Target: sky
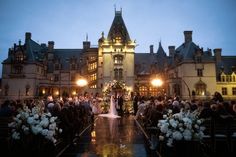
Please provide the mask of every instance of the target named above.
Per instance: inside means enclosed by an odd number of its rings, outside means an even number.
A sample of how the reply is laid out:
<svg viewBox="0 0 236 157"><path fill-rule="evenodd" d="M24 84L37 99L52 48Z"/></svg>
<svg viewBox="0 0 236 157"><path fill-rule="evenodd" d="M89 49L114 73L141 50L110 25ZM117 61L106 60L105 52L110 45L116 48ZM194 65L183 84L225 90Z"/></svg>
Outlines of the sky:
<svg viewBox="0 0 236 157"><path fill-rule="evenodd" d="M183 31L188 30L193 30L193 41L205 50L209 48L213 49L218 48L222 48L222 55L236 55L236 0L39 0L0 0L0 61L6 60L8 53L8 49L20 40L24 43L25 32L31 32L33 40L39 43L48 43L48 41L55 41L55 48L82 48L82 43L86 38L86 33L92 45L97 45L102 32L104 32L106 37L113 20L115 14L113 10L122 8L122 15L131 38L137 42L136 53L143 52L149 52L149 46L154 44L154 51L157 51L160 40L165 51L168 53L168 46L173 45L177 47L183 43L184 39ZM0 78L2 73L2 65L0 65Z"/></svg>

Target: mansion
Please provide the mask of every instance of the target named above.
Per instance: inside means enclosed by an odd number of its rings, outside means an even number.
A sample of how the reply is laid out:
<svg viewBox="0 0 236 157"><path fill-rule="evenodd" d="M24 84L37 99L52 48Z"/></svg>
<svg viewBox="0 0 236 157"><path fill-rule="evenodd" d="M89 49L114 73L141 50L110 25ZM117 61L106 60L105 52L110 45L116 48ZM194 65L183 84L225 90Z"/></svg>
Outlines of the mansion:
<svg viewBox="0 0 236 157"><path fill-rule="evenodd" d="M184 31L184 39L183 44L177 47L173 46L169 46L168 54L165 52L160 42L157 51L154 51L153 45L150 45L150 52L141 53L135 51L136 43L129 35L128 30L122 17L122 11L115 11L115 16L107 36L102 32L100 39L98 39L98 46L92 46L88 38L83 43L83 47L79 49L58 49L54 48L54 42L49 40L47 44L44 43L40 44L34 41L30 32L25 32L25 39L24 43L19 42L9 49L7 58L2 62L3 66L1 88L1 99L18 99L31 98L52 95L56 97L65 96L72 96L87 91L91 93L102 93L103 89L109 81L116 80L120 80L124 81L129 92L138 92L142 95L156 96L160 93L165 93L171 96L178 95L182 98L187 99L191 98L210 99L216 90L222 94L225 99L236 99L236 56L222 56L222 51L220 48L204 50L192 41L192 31ZM157 77L163 80L163 85L159 87L155 87L150 84L151 80ZM88 85L84 87L79 87L75 82L82 77L88 80Z"/></svg>

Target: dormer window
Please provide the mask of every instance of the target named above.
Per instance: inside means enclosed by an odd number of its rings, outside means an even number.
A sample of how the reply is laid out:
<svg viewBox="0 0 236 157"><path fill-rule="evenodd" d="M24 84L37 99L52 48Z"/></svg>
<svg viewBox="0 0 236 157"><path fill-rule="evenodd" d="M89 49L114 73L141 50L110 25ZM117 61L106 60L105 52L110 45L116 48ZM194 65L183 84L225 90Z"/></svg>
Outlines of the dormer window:
<svg viewBox="0 0 236 157"><path fill-rule="evenodd" d="M122 38L119 36L118 35L115 39L116 44L117 43L121 43L122 42Z"/></svg>
<svg viewBox="0 0 236 157"><path fill-rule="evenodd" d="M15 56L15 60L18 62L22 62L24 60L24 56L22 52L21 51L17 51L19 52L16 52Z"/></svg>

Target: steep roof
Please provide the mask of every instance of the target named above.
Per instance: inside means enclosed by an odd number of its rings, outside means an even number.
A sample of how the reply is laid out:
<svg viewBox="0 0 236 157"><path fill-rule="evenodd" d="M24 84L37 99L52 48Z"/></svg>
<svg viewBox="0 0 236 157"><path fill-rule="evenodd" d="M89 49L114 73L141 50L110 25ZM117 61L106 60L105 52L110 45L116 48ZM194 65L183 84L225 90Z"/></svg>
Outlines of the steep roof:
<svg viewBox="0 0 236 157"><path fill-rule="evenodd" d="M145 53L135 53L134 58L135 70L136 74L140 74L142 75L149 74L151 73L150 69L151 70L150 66L152 65L156 65L157 64L156 55L157 54Z"/></svg>
<svg viewBox="0 0 236 157"><path fill-rule="evenodd" d="M125 25L124 21L122 17L122 11L115 11L115 16L109 31L107 39L112 41L117 37L121 37L122 41L125 42L129 41L131 40L127 29Z"/></svg>
<svg viewBox="0 0 236 157"><path fill-rule="evenodd" d="M216 75L219 76L219 75L222 71L227 75L232 74L232 72L235 72L236 74L236 56L222 56L221 58L221 62L217 63L216 66Z"/></svg>
<svg viewBox="0 0 236 157"><path fill-rule="evenodd" d="M182 59L186 60L193 59L194 53L197 51L195 50L201 49L193 42L186 42L188 43L184 43L176 49L176 53L180 55L181 55Z"/></svg>
<svg viewBox="0 0 236 157"><path fill-rule="evenodd" d="M79 64L80 59L83 52L83 49L54 49L53 54L54 52L54 58L58 58L60 61L61 66L62 64L61 70L69 70L70 68L70 62L69 62L71 58L76 58L77 60L77 64ZM49 62L48 65L48 72L53 72L54 67L54 63L53 62Z"/></svg>
<svg viewBox="0 0 236 157"><path fill-rule="evenodd" d="M25 43L26 45L26 49L27 61L29 62L40 61L43 57L43 51L42 53L43 47L34 41L30 39Z"/></svg>
<svg viewBox="0 0 236 157"><path fill-rule="evenodd" d="M19 51L23 52L26 56L26 62L30 63L28 62L42 61L43 57L44 57L44 53L46 49L47 48L41 45L40 45L31 39L28 39L24 45L21 45L19 41L19 45L14 44L14 48L8 50L10 51L7 59L4 60L3 63L11 63L14 57L14 52L15 54L18 50Z"/></svg>

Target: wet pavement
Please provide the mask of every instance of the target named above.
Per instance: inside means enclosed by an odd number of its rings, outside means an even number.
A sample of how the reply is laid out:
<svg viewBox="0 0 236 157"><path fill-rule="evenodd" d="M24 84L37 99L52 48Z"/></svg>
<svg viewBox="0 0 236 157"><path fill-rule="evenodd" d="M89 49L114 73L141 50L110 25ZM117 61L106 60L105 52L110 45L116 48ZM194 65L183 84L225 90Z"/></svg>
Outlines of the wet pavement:
<svg viewBox="0 0 236 157"><path fill-rule="evenodd" d="M75 144L70 146L61 156L66 157L155 157L157 156L155 152L151 152L146 148L145 139L141 131L134 120L132 116L124 116L121 118L117 118L97 117L97 118L93 126L83 133L82 136L77 139L76 140Z"/></svg>

